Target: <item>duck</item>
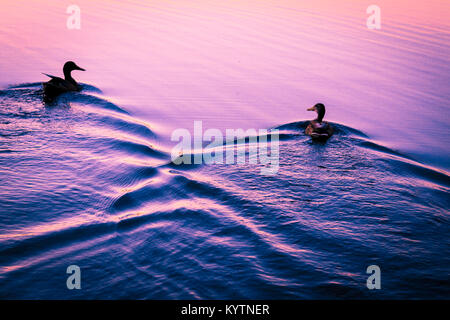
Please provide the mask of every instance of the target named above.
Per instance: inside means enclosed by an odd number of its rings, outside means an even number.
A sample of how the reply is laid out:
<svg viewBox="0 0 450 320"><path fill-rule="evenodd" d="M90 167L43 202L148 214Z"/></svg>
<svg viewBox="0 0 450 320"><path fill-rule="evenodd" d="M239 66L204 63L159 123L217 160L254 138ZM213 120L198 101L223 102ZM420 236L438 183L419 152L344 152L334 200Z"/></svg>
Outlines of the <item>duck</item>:
<svg viewBox="0 0 450 320"><path fill-rule="evenodd" d="M47 82L43 83L43 98L44 102L49 103L53 101L57 96L63 93L73 91L80 91L81 89L80 85L74 79L70 73L75 70L85 71L86 70L78 66L72 61L69 61L64 64L63 69L64 79L58 77L43 73L45 75L52 79Z"/></svg>
<svg viewBox="0 0 450 320"><path fill-rule="evenodd" d="M325 141L332 136L334 131L333 127L326 122L327 121L322 121L326 112L325 105L321 103L317 103L312 107L308 108L307 111L313 111L317 112L317 118L311 121L305 130L305 134L309 135L314 140L321 141Z"/></svg>

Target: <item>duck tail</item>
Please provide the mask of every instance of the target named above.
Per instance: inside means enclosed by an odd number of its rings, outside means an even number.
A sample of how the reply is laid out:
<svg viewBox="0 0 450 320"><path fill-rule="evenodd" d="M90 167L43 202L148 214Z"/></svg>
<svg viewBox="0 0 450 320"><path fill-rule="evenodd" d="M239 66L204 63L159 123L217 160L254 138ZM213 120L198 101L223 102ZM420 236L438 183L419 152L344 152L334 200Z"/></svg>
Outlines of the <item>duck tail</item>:
<svg viewBox="0 0 450 320"><path fill-rule="evenodd" d="M48 76L46 77L49 77L53 79L57 77L44 73L41 74Z"/></svg>

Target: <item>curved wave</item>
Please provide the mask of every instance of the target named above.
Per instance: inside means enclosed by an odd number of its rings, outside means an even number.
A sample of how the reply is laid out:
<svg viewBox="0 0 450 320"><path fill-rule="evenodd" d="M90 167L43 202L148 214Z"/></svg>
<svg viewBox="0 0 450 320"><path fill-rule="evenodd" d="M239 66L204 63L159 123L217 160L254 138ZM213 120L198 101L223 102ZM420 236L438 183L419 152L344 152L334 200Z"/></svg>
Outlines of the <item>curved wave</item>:
<svg viewBox="0 0 450 320"><path fill-rule="evenodd" d="M327 122L331 125L332 125L335 130L335 134L346 135L353 135L365 138L369 137L361 131L344 125L332 122ZM298 122L294 122L285 124L275 127L275 129L284 130L300 131L304 131L308 125L309 125L310 121L296 121Z"/></svg>
<svg viewBox="0 0 450 320"><path fill-rule="evenodd" d="M360 130L335 123L336 133L326 144L315 144L303 133L308 121L293 122L276 127L279 131L279 171L273 176L260 175L259 164L174 164L151 125L105 99L82 92L65 95L53 107L43 107L39 90L34 84L23 84L0 92L0 165L2 169L0 211L9 213L0 222L1 285L19 298L25 295L13 288L18 278L27 281L28 270L31 275L63 267L74 255L79 264L92 270L102 270L105 264L113 266L114 281L109 274L96 275L102 282L119 285L132 297L136 284L130 285L130 278L137 279L158 290L143 292L142 296L148 298L244 298L367 297L355 283L361 283L361 273L367 263L393 265L392 277L402 280L417 272L416 261L436 266L443 240L439 235L448 233L449 177L444 173L422 165L409 156L376 143ZM122 297L95 286L85 292L85 296ZM446 281L434 269L426 275L436 281ZM385 296L404 294L394 287ZM44 291L44 297L55 297L58 291ZM233 141L241 149L250 142ZM189 158L208 150L193 150ZM413 292L428 292L414 287Z"/></svg>

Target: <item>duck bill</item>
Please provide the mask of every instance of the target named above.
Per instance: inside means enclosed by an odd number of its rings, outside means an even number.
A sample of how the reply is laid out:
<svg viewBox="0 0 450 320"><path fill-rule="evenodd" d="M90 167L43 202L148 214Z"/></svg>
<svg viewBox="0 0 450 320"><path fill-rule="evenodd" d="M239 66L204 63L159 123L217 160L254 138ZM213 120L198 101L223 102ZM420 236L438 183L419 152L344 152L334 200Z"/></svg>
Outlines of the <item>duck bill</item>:
<svg viewBox="0 0 450 320"><path fill-rule="evenodd" d="M86 70L80 67L76 66L76 69L74 70L86 71Z"/></svg>
<svg viewBox="0 0 450 320"><path fill-rule="evenodd" d="M307 111L315 111L315 109L316 111L315 106L308 108Z"/></svg>

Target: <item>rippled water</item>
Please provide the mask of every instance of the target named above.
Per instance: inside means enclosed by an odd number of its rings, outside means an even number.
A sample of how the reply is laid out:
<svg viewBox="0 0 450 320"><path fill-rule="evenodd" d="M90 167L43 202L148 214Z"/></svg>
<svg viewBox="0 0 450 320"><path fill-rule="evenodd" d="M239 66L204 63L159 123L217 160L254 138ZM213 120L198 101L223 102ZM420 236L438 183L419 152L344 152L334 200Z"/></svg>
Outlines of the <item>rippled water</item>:
<svg viewBox="0 0 450 320"><path fill-rule="evenodd" d="M170 298L219 299L236 298L450 298L449 217L449 63L450 5L439 1L413 4L407 1L378 1L382 11L382 30L367 30L364 0L338 5L333 2L265 1L138 2L78 1L82 14L82 30L66 30L66 5L53 1L3 1L0 5L0 246L0 298ZM192 130L195 120L202 120L205 128L275 128L280 131L279 170L274 176L260 175L261 165L174 165L171 161L171 132L178 127ZM62 95L54 105L44 106L41 101L41 71L58 75L65 60L73 60L88 70L73 75L83 83L83 91ZM336 129L336 134L325 144L314 143L302 133L311 114L304 110L319 100L328 106L326 117ZM66 268L73 263L82 269L82 290L66 290ZM382 291L366 289L366 267L372 264L381 266Z"/></svg>

